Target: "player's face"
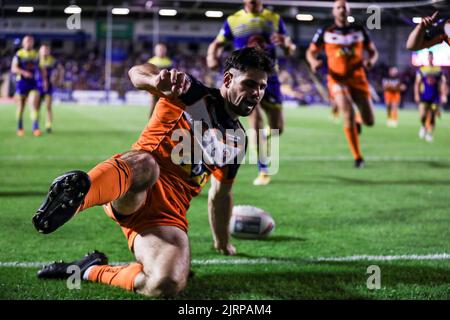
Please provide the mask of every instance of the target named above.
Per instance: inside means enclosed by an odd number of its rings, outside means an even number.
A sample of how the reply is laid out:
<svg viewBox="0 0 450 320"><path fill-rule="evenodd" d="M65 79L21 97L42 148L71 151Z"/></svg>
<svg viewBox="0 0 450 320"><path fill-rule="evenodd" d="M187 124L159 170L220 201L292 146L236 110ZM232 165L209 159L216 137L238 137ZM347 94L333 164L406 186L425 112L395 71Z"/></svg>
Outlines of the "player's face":
<svg viewBox="0 0 450 320"><path fill-rule="evenodd" d="M346 22L350 11L347 2L344 0L339 0L335 1L332 12L334 17L340 21L342 22Z"/></svg>
<svg viewBox="0 0 450 320"><path fill-rule="evenodd" d="M163 57L166 56L167 52L167 47L166 49L165 45L159 44L155 46L155 55L159 57Z"/></svg>
<svg viewBox="0 0 450 320"><path fill-rule="evenodd" d="M248 116L259 103L262 99L267 85L267 73L261 70L251 69L245 72L241 72L235 69L231 69L228 73L228 79L225 75L225 84L228 90L227 97L231 110L236 114L240 116Z"/></svg>
<svg viewBox="0 0 450 320"><path fill-rule="evenodd" d="M32 50L34 46L34 41L33 37L27 36L23 38L22 43L22 47L26 50Z"/></svg>
<svg viewBox="0 0 450 320"><path fill-rule="evenodd" d="M244 6L246 11L249 12L253 13L257 13L261 11L263 6L262 1L263 0L244 0Z"/></svg>
<svg viewBox="0 0 450 320"><path fill-rule="evenodd" d="M429 65L433 65L433 60L434 58L432 53L429 53L428 55L428 59Z"/></svg>
<svg viewBox="0 0 450 320"><path fill-rule="evenodd" d="M43 56L48 56L50 53L50 48L47 46L41 46L39 50L40 55Z"/></svg>

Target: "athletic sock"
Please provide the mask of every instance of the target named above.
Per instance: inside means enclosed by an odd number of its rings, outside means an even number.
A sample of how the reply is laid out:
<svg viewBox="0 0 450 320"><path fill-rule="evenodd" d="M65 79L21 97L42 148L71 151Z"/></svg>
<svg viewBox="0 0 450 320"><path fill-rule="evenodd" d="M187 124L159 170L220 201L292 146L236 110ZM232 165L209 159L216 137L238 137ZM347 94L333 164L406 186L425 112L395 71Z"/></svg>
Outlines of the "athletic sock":
<svg viewBox="0 0 450 320"><path fill-rule="evenodd" d="M18 130L22 130L23 128L23 119L18 119Z"/></svg>
<svg viewBox="0 0 450 320"><path fill-rule="evenodd" d="M358 159L362 158L362 155L360 149L359 138L356 126L351 128L344 128L344 132L346 136L350 149L355 160Z"/></svg>
<svg viewBox="0 0 450 320"><path fill-rule="evenodd" d="M95 282L103 283L109 285L120 287L129 291L134 291L134 285L135 279L138 274L142 272L143 268L142 264L138 263L134 263L124 266L118 266L100 265L91 267L87 276L87 280Z"/></svg>
<svg viewBox="0 0 450 320"><path fill-rule="evenodd" d="M126 162L120 159L108 159L98 165L88 172L91 182L91 186L85 198L83 203L78 210L78 212L97 205L102 205L108 203L117 199L127 192L130 187L132 176L131 169Z"/></svg>
<svg viewBox="0 0 450 320"><path fill-rule="evenodd" d="M393 121L397 121L398 119L398 114L397 110L393 111L391 113L391 118Z"/></svg>
<svg viewBox="0 0 450 320"><path fill-rule="evenodd" d="M34 120L32 124L32 128L33 132L34 130L38 130L39 129L39 125L37 120Z"/></svg>
<svg viewBox="0 0 450 320"><path fill-rule="evenodd" d="M32 122L32 130L38 130L39 128L39 114L36 110L32 110L30 113L31 118Z"/></svg>

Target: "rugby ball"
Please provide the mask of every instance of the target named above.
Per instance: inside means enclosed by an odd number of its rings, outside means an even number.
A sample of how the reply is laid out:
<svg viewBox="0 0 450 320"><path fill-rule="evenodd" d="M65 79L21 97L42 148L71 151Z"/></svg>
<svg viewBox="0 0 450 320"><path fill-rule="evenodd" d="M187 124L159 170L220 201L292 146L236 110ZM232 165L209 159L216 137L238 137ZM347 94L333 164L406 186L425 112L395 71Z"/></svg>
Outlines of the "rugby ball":
<svg viewBox="0 0 450 320"><path fill-rule="evenodd" d="M275 227L275 221L270 215L270 214L259 208L248 205L238 205L233 207L232 215L230 221L230 233L233 237L245 239L262 239L268 237L273 231Z"/></svg>

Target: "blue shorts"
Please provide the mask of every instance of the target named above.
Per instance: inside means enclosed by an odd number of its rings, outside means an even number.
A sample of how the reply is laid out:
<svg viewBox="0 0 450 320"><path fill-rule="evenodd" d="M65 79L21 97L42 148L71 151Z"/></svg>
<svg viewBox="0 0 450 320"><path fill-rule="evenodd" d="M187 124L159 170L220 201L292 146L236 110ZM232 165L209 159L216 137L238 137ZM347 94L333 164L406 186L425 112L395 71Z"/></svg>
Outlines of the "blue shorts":
<svg viewBox="0 0 450 320"><path fill-rule="evenodd" d="M49 95L51 96L53 92L53 88L51 84L49 84L47 90L44 90L42 83L38 83L37 88L39 92L40 96Z"/></svg>
<svg viewBox="0 0 450 320"><path fill-rule="evenodd" d="M267 86L263 99L266 104L277 105L281 105L282 103L281 85L277 75L268 77Z"/></svg>
<svg viewBox="0 0 450 320"><path fill-rule="evenodd" d="M434 95L421 95L420 97L420 101L421 103L430 104L440 104L440 98L438 94Z"/></svg>
<svg viewBox="0 0 450 320"><path fill-rule="evenodd" d="M22 96L26 96L31 92L29 91L37 90L37 85L36 80L32 79L22 79L16 82L16 94L18 94Z"/></svg>

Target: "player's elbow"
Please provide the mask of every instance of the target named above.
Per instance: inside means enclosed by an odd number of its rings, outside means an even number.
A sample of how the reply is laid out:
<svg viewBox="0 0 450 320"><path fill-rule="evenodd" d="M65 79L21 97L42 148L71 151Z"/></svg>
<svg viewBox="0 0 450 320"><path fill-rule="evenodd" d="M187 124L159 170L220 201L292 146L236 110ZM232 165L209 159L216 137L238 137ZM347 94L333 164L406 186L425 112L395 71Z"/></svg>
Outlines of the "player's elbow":
<svg viewBox="0 0 450 320"><path fill-rule="evenodd" d="M137 66L133 66L128 72L128 75L133 85L133 86L137 87L136 84L136 75L138 71L137 70Z"/></svg>

